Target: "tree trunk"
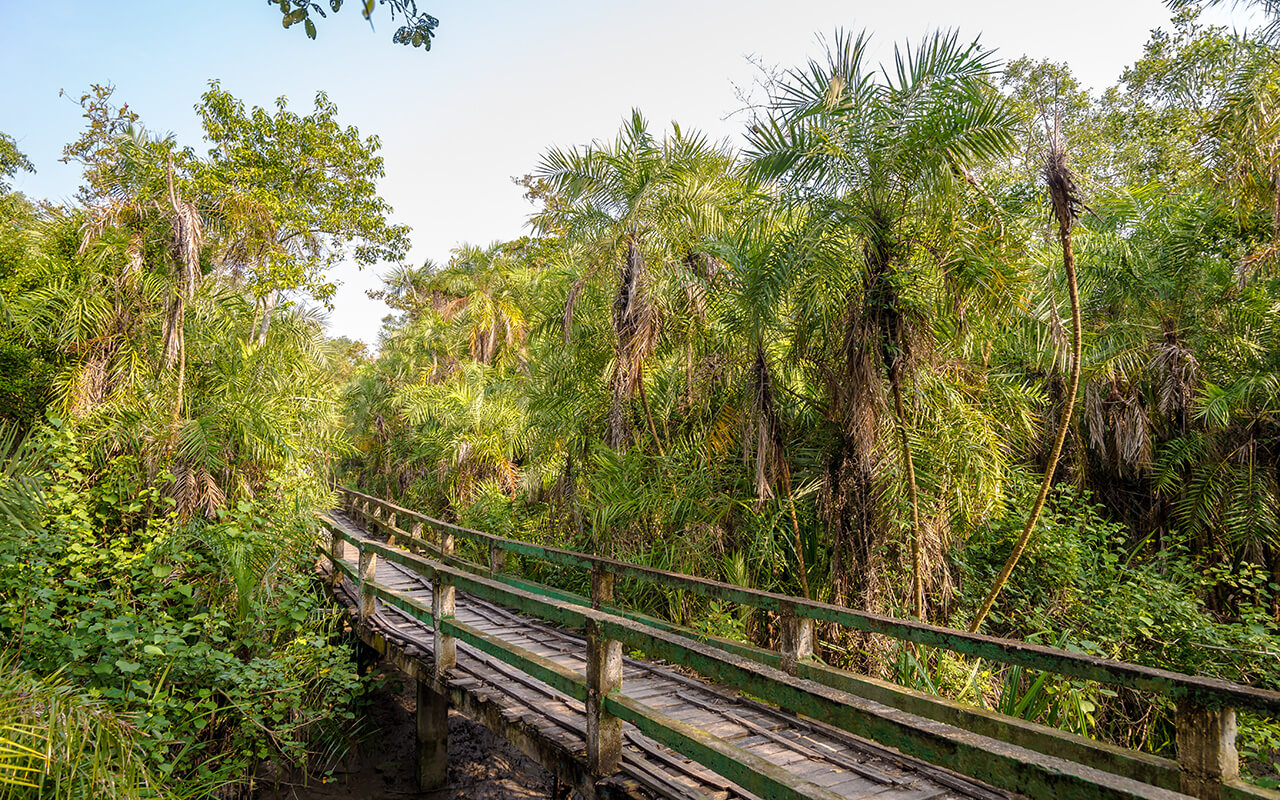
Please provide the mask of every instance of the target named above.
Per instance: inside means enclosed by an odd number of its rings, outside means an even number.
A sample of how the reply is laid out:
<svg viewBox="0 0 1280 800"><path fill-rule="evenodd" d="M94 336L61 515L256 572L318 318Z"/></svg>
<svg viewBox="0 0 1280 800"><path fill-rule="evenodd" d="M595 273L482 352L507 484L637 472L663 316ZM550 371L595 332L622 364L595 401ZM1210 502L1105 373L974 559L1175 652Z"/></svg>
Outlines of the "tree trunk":
<svg viewBox="0 0 1280 800"><path fill-rule="evenodd" d="M162 333L163 348L162 367L166 371L174 368L177 364L181 347L181 333L185 320L185 301L180 288L174 291L165 314Z"/></svg>
<svg viewBox="0 0 1280 800"><path fill-rule="evenodd" d="M644 412L646 417L649 430L660 455L665 459L665 451L657 431L647 398L643 368L639 368L638 385L639 394Z"/></svg>
<svg viewBox="0 0 1280 800"><path fill-rule="evenodd" d="M901 440L901 444L909 491L912 527L911 540L914 614L918 620L925 621L922 565L922 547L917 484L911 447L906 423L901 390L901 376L895 373L891 377L891 386L895 405L896 423Z"/></svg>
<svg viewBox="0 0 1280 800"><path fill-rule="evenodd" d="M802 595L805 599L811 599L811 594L807 572L807 568L802 539L790 476L789 468L784 467L784 479L789 511L793 529L798 573L801 585Z"/></svg>
<svg viewBox="0 0 1280 800"><path fill-rule="evenodd" d="M771 373L763 352L763 344L757 341L755 361L753 368L755 388L754 404L757 424L756 459L756 485L758 499L762 502L774 496L769 480L769 472L774 472L783 485L792 526L797 569L804 598L811 598L802 537L793 492L789 464L785 455L773 400Z"/></svg>
<svg viewBox="0 0 1280 800"><path fill-rule="evenodd" d="M1055 142L1045 171L1059 228L1059 234L1072 311L1072 349L1068 389L1064 404L1063 417L1057 431L1038 495L1014 549L992 586L970 628L973 633L978 630L1008 579L1026 547L1045 503L1070 422L1079 384L1082 348L1081 314L1073 248L1072 232L1079 200L1076 187L1065 162L1065 152L1060 141Z"/></svg>
<svg viewBox="0 0 1280 800"><path fill-rule="evenodd" d="M640 295L644 262L633 233L627 237L627 252L621 269L618 292L613 305L613 324L616 338L615 365L610 387L612 396L608 420L607 443L616 450L623 450L631 439L631 430L627 415L627 406L634 393L641 354L638 340L642 319Z"/></svg>
<svg viewBox="0 0 1280 800"><path fill-rule="evenodd" d="M178 357L176 394L173 413L173 440L175 444L181 427L183 415L186 358L185 343L185 335L181 328L184 324L185 314L183 314L183 318L179 323L179 353Z"/></svg>
<svg viewBox="0 0 1280 800"><path fill-rule="evenodd" d="M175 260L176 272L173 296L165 324L165 364L168 369L176 363L178 371L173 414L173 425L169 445L171 452L176 446L183 410L186 359L185 340L185 315L187 304L193 300L200 277L200 249L203 242L202 221L195 206L179 197L175 182L175 170L173 157L170 153L168 164L168 192L173 214L170 221L172 250Z"/></svg>
<svg viewBox="0 0 1280 800"><path fill-rule="evenodd" d="M277 301L277 292L271 291L260 299L262 311L261 318L257 329L254 335L256 343L260 347L265 345L273 311Z"/></svg>
<svg viewBox="0 0 1280 800"><path fill-rule="evenodd" d="M871 567L873 556L883 539L875 469L880 412L879 377L873 354L866 345L862 322L856 322L847 337L844 375L832 376L833 422L837 425L835 445L828 460L823 499L824 513L831 531L834 594L836 603L855 606L868 599L874 577Z"/></svg>

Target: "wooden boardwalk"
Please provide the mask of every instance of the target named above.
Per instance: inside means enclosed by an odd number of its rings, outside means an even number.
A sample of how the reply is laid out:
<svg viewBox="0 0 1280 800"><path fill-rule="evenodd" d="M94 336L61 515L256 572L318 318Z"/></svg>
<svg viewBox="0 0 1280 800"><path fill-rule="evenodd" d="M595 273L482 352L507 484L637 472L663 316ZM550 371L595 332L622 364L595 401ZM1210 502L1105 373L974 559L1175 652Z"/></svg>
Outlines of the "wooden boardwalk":
<svg viewBox="0 0 1280 800"><path fill-rule="evenodd" d="M949 798L1063 800L1280 800L1280 794L1241 781L1235 745L1237 707L1271 718L1280 717L1280 692L933 626L497 536L452 525L359 492L338 488L345 508L321 518L331 535L321 567L334 598L346 607L358 636L418 684L418 768L423 787L440 787L447 771L447 710L455 708L508 740L586 798L640 798L801 800ZM924 646L1147 694L1176 709L1177 760L1134 751L829 667L813 656L815 623L840 625ZM774 615L782 635L778 651L712 637L615 604L614 578L665 586ZM504 569L508 556L590 574L590 598L540 584ZM465 560L456 551L455 539L469 539L468 552L488 555L487 565Z"/></svg>
<svg viewBox="0 0 1280 800"><path fill-rule="evenodd" d="M674 718L730 742L842 798L886 800L1005 800L1016 797L958 774L912 759L863 738L740 696L730 690L687 675L672 666L625 657L622 693ZM502 717L535 729L566 757L585 762L586 713L584 704L465 643L457 644L457 666L446 679L449 687L501 708ZM617 788L631 794L706 800L754 799L753 794L639 732L632 724L623 725L624 748ZM586 641L582 635L458 591L454 616L458 621L586 675ZM430 655L433 639L432 625L377 599L370 626L411 655ZM384 561L378 567L377 582L432 606L432 584L405 567ZM354 538L370 538L370 534L345 515L334 514L331 520ZM354 613L359 600L356 587L347 581L334 592ZM356 546L344 544L343 557L353 571L358 567Z"/></svg>

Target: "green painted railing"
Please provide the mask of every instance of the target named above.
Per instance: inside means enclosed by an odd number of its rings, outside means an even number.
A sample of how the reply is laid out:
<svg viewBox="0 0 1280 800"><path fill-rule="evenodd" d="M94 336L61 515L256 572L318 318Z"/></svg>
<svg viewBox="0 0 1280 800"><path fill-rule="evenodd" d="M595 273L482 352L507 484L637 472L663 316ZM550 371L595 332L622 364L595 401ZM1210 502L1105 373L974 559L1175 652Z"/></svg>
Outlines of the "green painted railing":
<svg viewBox="0 0 1280 800"><path fill-rule="evenodd" d="M1273 717L1280 715L1280 693L1215 679L1199 677L900 619L497 536L457 526L356 491L338 487L348 511L370 529L388 537L389 546L346 536L334 525L335 542L347 538L360 549L362 565L375 556L394 561L438 582L445 613L435 613L438 635L456 636L520 668L552 669L534 655L502 643L479 643L480 632L462 630L451 620L453 587L564 625L586 629L604 647L615 641L685 666L751 694L1006 789L1043 797L1139 797L1144 786L1208 798L1231 797L1280 798L1278 794L1240 783L1235 748L1235 708L1245 708ZM822 665L813 658L813 625L817 620L1009 664L1158 694L1175 701L1179 759L1177 763L922 694ZM613 605L612 583L617 575L774 612L782 621L783 647L775 652L705 636ZM710 746L705 735L655 722L657 711L638 722L640 703L623 699L605 679L597 710L632 722L648 734L741 784L741 765L755 758L723 741ZM593 592L589 599L502 574L506 552L591 573ZM968 737L935 725L936 720L1035 751L994 752ZM457 536L488 546L489 565L469 563L453 553ZM1107 777L1063 774L1057 761L1036 758L1041 753L1122 777L1106 786ZM370 575L363 598L379 597L411 613L425 613L391 590L379 587ZM724 765L725 746L735 751L739 766ZM433 559L395 549L396 542Z"/></svg>

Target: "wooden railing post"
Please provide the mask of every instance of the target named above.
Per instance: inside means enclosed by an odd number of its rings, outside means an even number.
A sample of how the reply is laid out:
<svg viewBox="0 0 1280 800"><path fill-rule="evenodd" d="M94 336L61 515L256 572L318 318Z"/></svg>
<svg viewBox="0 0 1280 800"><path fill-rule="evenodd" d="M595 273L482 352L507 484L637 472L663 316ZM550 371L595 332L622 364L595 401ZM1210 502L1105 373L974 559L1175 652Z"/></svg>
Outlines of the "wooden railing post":
<svg viewBox="0 0 1280 800"><path fill-rule="evenodd" d="M394 512L390 512L388 515L387 528L387 544L390 546L395 546L395 529L397 526L398 515Z"/></svg>
<svg viewBox="0 0 1280 800"><path fill-rule="evenodd" d="M493 577L501 573L505 567L506 555L506 551L495 543L491 542L489 545L489 567L490 577Z"/></svg>
<svg viewBox="0 0 1280 800"><path fill-rule="evenodd" d="M605 637L598 624L593 619L586 622L587 654L587 694L586 703L588 768L598 776L607 776L617 771L621 755L621 720L604 710L604 699L609 693L622 687L622 650L620 641ZM594 564L591 576L591 599L593 608L597 609L614 601L614 574L599 564Z"/></svg>
<svg viewBox="0 0 1280 800"><path fill-rule="evenodd" d="M375 581L377 558L373 552L362 549L359 552L358 566L359 586L359 618L362 622L368 620L374 613L375 597L369 585Z"/></svg>
<svg viewBox="0 0 1280 800"><path fill-rule="evenodd" d="M591 595L592 609L601 609L603 605L614 603L614 574L598 563L592 565L591 580Z"/></svg>
<svg viewBox="0 0 1280 800"><path fill-rule="evenodd" d="M418 540L422 540L422 532L423 524L420 520L414 519L411 523L410 533L413 539Z"/></svg>
<svg viewBox="0 0 1280 800"><path fill-rule="evenodd" d="M446 617L451 618L455 615L455 586L438 571L433 586L432 598L433 624L433 642L435 675L438 680L456 665L456 638L443 634L440 622ZM440 549L442 557L452 555L454 551L454 537L452 533L443 529L440 533Z"/></svg>
<svg viewBox="0 0 1280 800"><path fill-rule="evenodd" d="M1178 699L1176 710L1176 742L1180 775L1180 792L1202 800L1220 800L1223 794L1224 783L1239 778L1239 764L1236 746L1237 722L1234 708L1209 709L1185 697Z"/></svg>
<svg viewBox="0 0 1280 800"><path fill-rule="evenodd" d="M335 588L341 584L344 574L337 564L343 560L345 553L345 542L335 528L330 528L329 554L332 566L328 581L331 588Z"/></svg>
<svg viewBox="0 0 1280 800"><path fill-rule="evenodd" d="M799 662L814 657L814 620L797 616L794 607L786 603L780 610L781 635L780 660L781 669L791 675L797 675Z"/></svg>

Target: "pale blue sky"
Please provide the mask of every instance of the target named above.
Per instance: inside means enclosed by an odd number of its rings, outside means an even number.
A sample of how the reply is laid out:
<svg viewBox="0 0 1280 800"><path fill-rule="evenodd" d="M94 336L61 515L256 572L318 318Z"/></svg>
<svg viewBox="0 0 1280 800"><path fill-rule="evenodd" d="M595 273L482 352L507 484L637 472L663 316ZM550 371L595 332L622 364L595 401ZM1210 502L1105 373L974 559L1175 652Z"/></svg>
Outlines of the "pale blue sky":
<svg viewBox="0 0 1280 800"><path fill-rule="evenodd" d="M65 0L47 3L0 0L0 130L16 138L39 172L18 178L17 188L36 198L69 199L77 187L78 170L57 161L60 150L80 129L79 109L58 90L77 95L91 83L110 82L153 131L174 133L183 144L202 146L193 105L211 78L250 104L267 105L283 94L302 112L321 88L338 104L342 121L381 137L388 174L381 187L400 221L413 226L413 261L447 260L450 249L462 241L482 243L521 235L530 209L510 178L529 172L548 145L569 146L612 135L629 109L638 106L657 128L675 120L720 138L738 136L734 85L750 85L754 71L746 56L788 67L819 51L816 36L838 28L870 30L879 48L918 38L930 29L956 27L1011 59L1024 54L1068 62L1087 86L1106 88L1138 57L1151 29L1167 24L1169 13L1158 0L1076 0L1069 7L1030 0L900 0L892 2L654 0L643 4L580 0L481 2L419 0L442 21L431 53L393 45L385 8L375 14L376 33L360 18L355 1L320 24L318 41L281 28L279 11L261 0L208 0L204 2ZM343 269L334 274L342 283L331 319L332 332L373 341L386 308L363 294L378 283L378 270ZM1222 10L1213 19L1243 25L1245 18Z"/></svg>

